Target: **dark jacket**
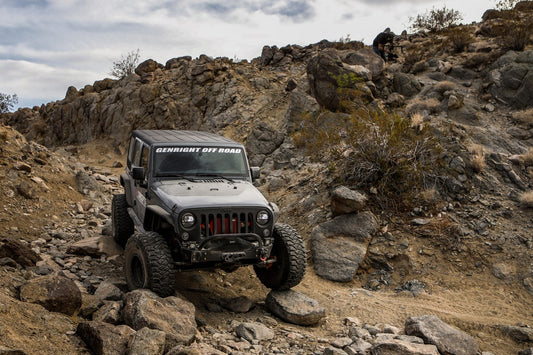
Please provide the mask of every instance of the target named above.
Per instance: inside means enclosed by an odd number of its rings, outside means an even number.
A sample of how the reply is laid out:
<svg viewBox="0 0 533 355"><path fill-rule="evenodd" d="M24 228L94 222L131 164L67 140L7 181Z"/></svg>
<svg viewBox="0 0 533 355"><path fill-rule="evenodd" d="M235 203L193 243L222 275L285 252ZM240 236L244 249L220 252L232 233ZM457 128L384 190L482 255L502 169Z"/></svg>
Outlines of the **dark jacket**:
<svg viewBox="0 0 533 355"><path fill-rule="evenodd" d="M380 32L376 37L373 42L373 46L377 47L379 43L380 44L385 45L385 44L394 42L393 41L394 37L395 36L391 33Z"/></svg>

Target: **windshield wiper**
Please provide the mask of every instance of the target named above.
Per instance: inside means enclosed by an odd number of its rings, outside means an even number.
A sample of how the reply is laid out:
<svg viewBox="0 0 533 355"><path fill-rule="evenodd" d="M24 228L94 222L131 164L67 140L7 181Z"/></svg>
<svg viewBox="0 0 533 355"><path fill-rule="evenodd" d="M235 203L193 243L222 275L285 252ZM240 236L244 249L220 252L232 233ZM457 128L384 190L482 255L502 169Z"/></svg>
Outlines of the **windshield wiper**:
<svg viewBox="0 0 533 355"><path fill-rule="evenodd" d="M192 182L196 181L190 176L185 175L181 174L176 174L168 173L166 174L162 173L164 174L160 174L156 177L170 177L179 179L183 179L187 180L191 182Z"/></svg>

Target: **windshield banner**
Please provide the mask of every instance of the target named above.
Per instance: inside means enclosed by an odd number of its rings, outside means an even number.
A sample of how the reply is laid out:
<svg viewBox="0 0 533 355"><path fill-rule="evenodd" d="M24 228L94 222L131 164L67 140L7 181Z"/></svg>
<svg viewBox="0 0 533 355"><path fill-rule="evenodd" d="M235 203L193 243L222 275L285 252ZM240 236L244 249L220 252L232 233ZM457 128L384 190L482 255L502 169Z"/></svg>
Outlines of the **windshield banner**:
<svg viewBox="0 0 533 355"><path fill-rule="evenodd" d="M239 148L215 147L160 147L156 149L155 153L201 153L199 152L206 153L212 153L235 154L240 154L243 149Z"/></svg>

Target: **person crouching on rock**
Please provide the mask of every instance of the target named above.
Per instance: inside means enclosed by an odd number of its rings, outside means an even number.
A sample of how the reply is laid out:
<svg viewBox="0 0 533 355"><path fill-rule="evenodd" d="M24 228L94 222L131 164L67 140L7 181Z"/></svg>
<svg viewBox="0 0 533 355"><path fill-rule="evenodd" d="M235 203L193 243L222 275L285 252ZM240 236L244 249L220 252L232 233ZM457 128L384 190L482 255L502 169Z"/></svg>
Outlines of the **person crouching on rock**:
<svg viewBox="0 0 533 355"><path fill-rule="evenodd" d="M387 58L385 50L385 45L388 44L392 44L393 42L394 37L394 33L391 32L390 28L386 28L385 30L377 35L373 42L373 48L374 52L380 56L386 63L387 59Z"/></svg>

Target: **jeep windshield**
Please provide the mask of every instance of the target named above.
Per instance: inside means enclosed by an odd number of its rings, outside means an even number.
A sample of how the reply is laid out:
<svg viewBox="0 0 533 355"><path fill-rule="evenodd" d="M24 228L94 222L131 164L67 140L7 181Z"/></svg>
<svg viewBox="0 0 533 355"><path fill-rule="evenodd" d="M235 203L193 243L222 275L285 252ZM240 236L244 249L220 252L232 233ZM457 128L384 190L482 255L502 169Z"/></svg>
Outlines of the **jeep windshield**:
<svg viewBox="0 0 533 355"><path fill-rule="evenodd" d="M160 177L212 177L235 178L247 178L248 174L246 166L244 150L239 147L198 147L170 146L168 147L157 147L155 150L155 176Z"/></svg>

